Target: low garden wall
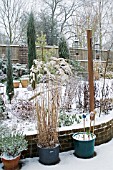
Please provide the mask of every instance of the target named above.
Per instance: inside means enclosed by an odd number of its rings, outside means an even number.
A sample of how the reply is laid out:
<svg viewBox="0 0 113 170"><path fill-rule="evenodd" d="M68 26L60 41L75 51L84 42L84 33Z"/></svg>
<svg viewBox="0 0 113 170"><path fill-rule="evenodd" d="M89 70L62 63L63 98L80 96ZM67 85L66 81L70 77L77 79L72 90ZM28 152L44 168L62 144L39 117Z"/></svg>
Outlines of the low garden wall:
<svg viewBox="0 0 113 170"><path fill-rule="evenodd" d="M107 142L113 138L113 119L109 121L108 122L97 125L94 127L96 138L95 145L99 145ZM60 148L60 152L66 151L74 149L73 146L73 141L72 137L73 133L79 132L83 131L83 128L78 128L80 129L75 129L59 131L59 136ZM31 136L26 136L26 137L29 142L29 146L27 151L23 151L22 154L22 158L29 157L33 157L38 156L37 143L37 135L29 135Z"/></svg>

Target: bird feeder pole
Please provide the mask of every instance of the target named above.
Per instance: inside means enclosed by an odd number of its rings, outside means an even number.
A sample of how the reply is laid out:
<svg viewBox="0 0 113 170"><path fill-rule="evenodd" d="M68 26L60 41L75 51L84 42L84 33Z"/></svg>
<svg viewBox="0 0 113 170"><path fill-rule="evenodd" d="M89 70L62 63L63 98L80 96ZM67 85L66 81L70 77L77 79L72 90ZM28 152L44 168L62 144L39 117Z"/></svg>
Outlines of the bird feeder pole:
<svg viewBox="0 0 113 170"><path fill-rule="evenodd" d="M89 101L90 109L89 107L90 111L89 109L90 113L90 127L89 131L91 131L91 124L93 120L93 128L92 130L94 134L95 117L94 106L94 89L93 74L93 59L92 44L92 32L91 30L87 30L87 39L88 53L88 71L89 85Z"/></svg>
<svg viewBox="0 0 113 170"><path fill-rule="evenodd" d="M92 31L91 30L87 30L87 39L88 53L88 71L89 85L89 95L90 93L89 97L90 111L91 112L92 111L93 113L94 109L94 89L93 74L93 60L92 45Z"/></svg>

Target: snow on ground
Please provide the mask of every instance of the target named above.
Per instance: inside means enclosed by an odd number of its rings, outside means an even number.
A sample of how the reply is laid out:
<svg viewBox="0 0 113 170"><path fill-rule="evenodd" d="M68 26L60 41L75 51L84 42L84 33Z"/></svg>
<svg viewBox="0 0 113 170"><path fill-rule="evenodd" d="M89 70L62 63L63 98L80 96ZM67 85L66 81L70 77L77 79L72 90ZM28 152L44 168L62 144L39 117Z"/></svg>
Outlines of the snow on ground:
<svg viewBox="0 0 113 170"><path fill-rule="evenodd" d="M60 153L60 162L58 164L49 166L42 165L38 160L38 157L32 158L27 158L19 161L23 164L22 165L21 170L64 170L62 169L69 170L104 170L113 170L113 162L112 164L113 158L113 138L112 140L105 144L100 145L95 147L96 156L95 156L92 158L86 159L78 158L75 156L74 155L74 150L68 151L69 152L64 152ZM2 170L3 165L4 164L0 163L0 170Z"/></svg>
<svg viewBox="0 0 113 170"><path fill-rule="evenodd" d="M39 157L31 158L27 158L19 161L22 163L22 167L21 170L49 170L61 170L63 169L68 170L72 169L70 170L113 170L113 162L112 164L113 156L113 138L111 141L105 144L100 145L95 147L96 156L92 157L94 158L86 159L81 159L74 156L74 150L73 150L66 152L60 153L60 161L58 164L50 166L46 166L39 163L38 158ZM101 116L101 117L96 116L96 124L98 124L109 120L113 118L113 114L104 115L106 114L102 115ZM22 100L25 97L29 98L31 95L32 97L32 91L30 95L29 97L29 93L26 89L18 88L19 92L22 91L19 94L21 99L22 96ZM81 121L81 123L76 125L60 128L60 130L72 129L73 128L78 128L84 125L83 124ZM3 165L4 164L0 163L0 170L3 170ZM86 125L90 123L87 120ZM27 132L31 134L32 134L32 131ZM113 111L110 112L113 113ZM26 127L26 124L25 125Z"/></svg>
<svg viewBox="0 0 113 170"><path fill-rule="evenodd" d="M12 115L11 105L9 104L7 104L7 98L5 94L4 96L4 101L7 106L10 119L8 119L5 121L3 122L5 123L12 128L12 127L16 125L17 130L18 129L22 128L20 129L27 135L36 134L37 132L37 125L36 118L33 118L32 121L18 119L15 115L16 115L16 113ZM31 90L30 86L27 88L23 88L20 86L19 88L15 88L15 96L12 102L16 103L19 100L17 99L23 100L27 100L31 97L34 96L34 92ZM98 110L95 118L95 125L97 125L101 123L106 122L112 119L113 119L113 110L109 111L109 114L102 113L100 117L99 118ZM83 121L81 118L80 123L75 122L75 123L70 126L66 126L62 127L59 128L60 131L66 130L77 129L83 127ZM89 127L90 123L90 115L87 115L85 123L86 127ZM75 114L77 112L74 108L73 110L73 114ZM4 91L4 95L5 93L5 88L3 89ZM39 89L37 89L38 91L36 92L39 92ZM79 111L78 114L77 116L79 116ZM70 112L69 114L71 114Z"/></svg>

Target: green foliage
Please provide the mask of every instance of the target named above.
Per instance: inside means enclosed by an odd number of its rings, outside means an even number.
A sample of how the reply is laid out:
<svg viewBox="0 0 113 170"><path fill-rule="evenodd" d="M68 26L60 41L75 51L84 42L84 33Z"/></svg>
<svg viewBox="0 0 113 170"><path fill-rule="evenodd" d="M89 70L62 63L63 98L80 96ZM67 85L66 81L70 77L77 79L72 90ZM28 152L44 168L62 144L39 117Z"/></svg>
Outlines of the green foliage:
<svg viewBox="0 0 113 170"><path fill-rule="evenodd" d="M36 45L41 46L39 47L43 48L47 45L46 40L46 35L44 34L43 33L42 31L40 36L37 36L37 38Z"/></svg>
<svg viewBox="0 0 113 170"><path fill-rule="evenodd" d="M86 133L89 137L93 138L94 136L94 134L90 132L89 128L86 129Z"/></svg>
<svg viewBox="0 0 113 170"><path fill-rule="evenodd" d="M90 135L90 131L89 128L86 128L86 134L89 135Z"/></svg>
<svg viewBox="0 0 113 170"><path fill-rule="evenodd" d="M8 95L8 101L9 99L11 104L11 100L14 94L13 79L12 62L11 64L11 48L9 47L8 46L6 55L7 57L7 70L6 68L7 78L6 91L7 97Z"/></svg>
<svg viewBox="0 0 113 170"><path fill-rule="evenodd" d="M42 61L45 61L44 48L47 44L46 41L46 36L45 33L44 35L42 31L40 36L37 36L37 40L36 45L40 46L41 50L41 57Z"/></svg>
<svg viewBox="0 0 113 170"><path fill-rule="evenodd" d="M28 50L28 64L29 70L33 64L33 60L36 59L36 47L35 43L36 37L35 29L34 16L32 12L31 11L29 18L27 28L27 36Z"/></svg>
<svg viewBox="0 0 113 170"><path fill-rule="evenodd" d="M2 105L3 107L4 103L2 96L0 94L0 105Z"/></svg>
<svg viewBox="0 0 113 170"><path fill-rule="evenodd" d="M80 115L78 116L75 114L67 114L62 111L61 110L59 117L59 127L64 126L69 126L73 124L74 124L75 121L77 124L81 122L81 116Z"/></svg>
<svg viewBox="0 0 113 170"><path fill-rule="evenodd" d="M59 54L59 57L67 59L69 59L70 53L69 55L69 50L68 45L64 36L63 35L60 39L59 44L59 52L58 50Z"/></svg>
<svg viewBox="0 0 113 170"><path fill-rule="evenodd" d="M4 60L0 59L0 69L2 69L2 65L3 61Z"/></svg>
<svg viewBox="0 0 113 170"><path fill-rule="evenodd" d="M52 57L50 56L55 56L56 55L55 51L53 46L53 49L49 49L49 51L47 48L46 50L44 46L43 51L43 61L46 62ZM37 50L37 56L39 60L42 60L42 50L40 49L41 50Z"/></svg>
<svg viewBox="0 0 113 170"><path fill-rule="evenodd" d="M41 47L39 48L41 49L37 50L37 54L38 58L39 59L45 62L49 61L47 60L50 59L50 57L55 55L54 45L52 49L49 49L45 48L47 44L46 40L46 36L45 33L44 35L42 31L40 37L38 34L37 36L36 45Z"/></svg>
<svg viewBox="0 0 113 170"><path fill-rule="evenodd" d="M70 65L72 65L74 71L78 71L82 72L86 70L81 66L79 61L74 60L70 60L68 61Z"/></svg>
<svg viewBox="0 0 113 170"><path fill-rule="evenodd" d="M51 64L49 67L48 65L48 69L50 73L51 74L55 75L57 71L57 69L53 67L52 66Z"/></svg>
<svg viewBox="0 0 113 170"><path fill-rule="evenodd" d="M2 115L2 114L5 110L5 106L2 96L0 94L0 119Z"/></svg>
<svg viewBox="0 0 113 170"><path fill-rule="evenodd" d="M28 143L25 138L25 137L21 131L21 133L18 131L14 130L13 132L7 128L1 127L0 128L0 149L3 155L4 155L4 154L8 156L15 157L19 155L22 151L27 149L28 145Z"/></svg>

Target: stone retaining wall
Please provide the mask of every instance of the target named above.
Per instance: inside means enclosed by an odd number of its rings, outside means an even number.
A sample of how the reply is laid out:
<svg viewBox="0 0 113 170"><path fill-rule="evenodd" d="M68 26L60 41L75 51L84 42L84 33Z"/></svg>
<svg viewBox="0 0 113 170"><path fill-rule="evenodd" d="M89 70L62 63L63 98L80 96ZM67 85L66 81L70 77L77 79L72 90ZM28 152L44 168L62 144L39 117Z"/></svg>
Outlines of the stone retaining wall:
<svg viewBox="0 0 113 170"><path fill-rule="evenodd" d="M107 142L113 138L113 119L105 123L100 124L95 126L94 129L96 137L95 145L99 145ZM59 131L59 136L60 148L60 152L66 151L74 149L73 146L73 141L72 137L73 133L79 132L83 131L83 128L79 128L81 129L76 129L61 131ZM26 137L29 142L29 146L27 151L22 152L22 158L29 157L33 157L38 156L37 143L37 135L31 135Z"/></svg>

